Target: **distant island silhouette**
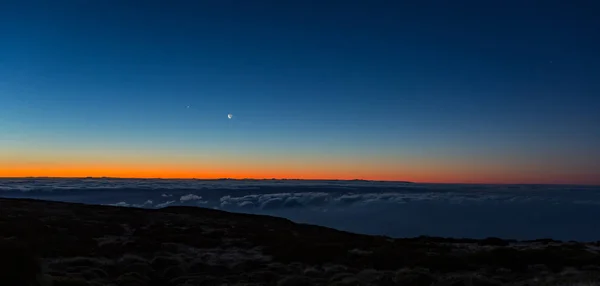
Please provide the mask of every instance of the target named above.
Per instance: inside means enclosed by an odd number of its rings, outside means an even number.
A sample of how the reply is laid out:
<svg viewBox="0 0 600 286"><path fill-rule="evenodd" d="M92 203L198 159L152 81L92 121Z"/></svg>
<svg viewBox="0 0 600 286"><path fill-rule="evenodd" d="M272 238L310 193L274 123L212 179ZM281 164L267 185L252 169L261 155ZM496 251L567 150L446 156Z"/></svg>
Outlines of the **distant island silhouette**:
<svg viewBox="0 0 600 286"><path fill-rule="evenodd" d="M30 176L26 177L0 177L0 179L72 179L83 180L92 179L96 180L99 179L122 180L183 180L206 181L238 181L242 182L261 181L306 181L319 182L317 181L330 182L334 181L341 182L372 182L395 183L415 184L417 182L405 181L381 180L351 179L310 179L288 178L244 178L240 179L232 178L215 178L211 179L207 178L144 178L122 177L94 177L90 176L84 177L58 177L36 176Z"/></svg>

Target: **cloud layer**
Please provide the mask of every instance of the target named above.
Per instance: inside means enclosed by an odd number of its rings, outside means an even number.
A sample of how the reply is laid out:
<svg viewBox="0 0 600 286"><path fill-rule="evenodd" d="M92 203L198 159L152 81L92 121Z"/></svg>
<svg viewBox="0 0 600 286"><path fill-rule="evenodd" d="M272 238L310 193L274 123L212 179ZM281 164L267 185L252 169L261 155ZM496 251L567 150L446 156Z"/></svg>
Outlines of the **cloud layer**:
<svg viewBox="0 0 600 286"><path fill-rule="evenodd" d="M192 180L137 180L105 179L70 180L39 179L33 180L14 180L0 179L0 196L34 198L63 201L110 205L124 207L159 208L176 205L208 207L231 211L274 215L286 217L296 221L322 225L357 232L395 236L412 236L425 235L475 237L495 236L522 239L549 237L559 239L600 240L600 223L596 222L600 214L600 187L521 185L452 185L346 181L254 181L214 180L210 181Z"/></svg>

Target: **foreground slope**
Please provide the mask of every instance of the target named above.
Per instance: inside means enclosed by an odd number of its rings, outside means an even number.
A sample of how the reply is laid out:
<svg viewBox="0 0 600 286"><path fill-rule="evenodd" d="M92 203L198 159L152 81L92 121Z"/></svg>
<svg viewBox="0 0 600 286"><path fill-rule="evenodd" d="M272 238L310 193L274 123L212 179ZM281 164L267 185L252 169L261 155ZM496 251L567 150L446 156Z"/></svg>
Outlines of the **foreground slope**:
<svg viewBox="0 0 600 286"><path fill-rule="evenodd" d="M60 285L358 285L572 285L571 282L595 280L600 270L600 255L597 243L565 243L549 240L522 242L497 239L476 240L421 237L408 239L400 239L354 234L323 227L294 223L282 218L234 213L193 207L171 207L155 210L14 199L0 199L0 236L2 257L0 263L0 285L28 285L23 280L31 279L31 285L47 284Z"/></svg>

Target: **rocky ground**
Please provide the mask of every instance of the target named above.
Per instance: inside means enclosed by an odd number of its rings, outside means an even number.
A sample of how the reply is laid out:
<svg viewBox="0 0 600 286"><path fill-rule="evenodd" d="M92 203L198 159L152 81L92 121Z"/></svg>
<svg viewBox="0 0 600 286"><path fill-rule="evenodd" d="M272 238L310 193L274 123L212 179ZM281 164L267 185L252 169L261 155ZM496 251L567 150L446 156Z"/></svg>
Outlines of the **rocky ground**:
<svg viewBox="0 0 600 286"><path fill-rule="evenodd" d="M117 285L121 286L156 285L174 286L193 285L279 285L283 286L326 285L593 285L600 273L600 243L557 242L552 240L514 241L493 238L481 240L424 237L400 239L354 234L328 228L294 223L283 218L231 213L216 210L190 207L171 207L155 210L14 199L0 199L0 286L43 285L68 286L87 285Z"/></svg>

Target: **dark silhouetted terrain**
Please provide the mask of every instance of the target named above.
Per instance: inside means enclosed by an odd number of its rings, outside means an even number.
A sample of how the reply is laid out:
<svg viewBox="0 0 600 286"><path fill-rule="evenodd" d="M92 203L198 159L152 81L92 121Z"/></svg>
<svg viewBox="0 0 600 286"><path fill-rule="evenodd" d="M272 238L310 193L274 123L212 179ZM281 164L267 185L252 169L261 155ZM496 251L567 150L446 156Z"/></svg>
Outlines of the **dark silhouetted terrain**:
<svg viewBox="0 0 600 286"><path fill-rule="evenodd" d="M18 199L0 199L1 286L24 285L117 285L121 286L156 285L358 285L596 285L592 284L573 284L594 281L600 272L600 257L598 243L561 242L545 239L534 241L512 241L493 238L482 240L425 237L401 239L354 234L323 227L295 223L283 218L235 213L195 207L169 207L161 209L128 208Z"/></svg>

